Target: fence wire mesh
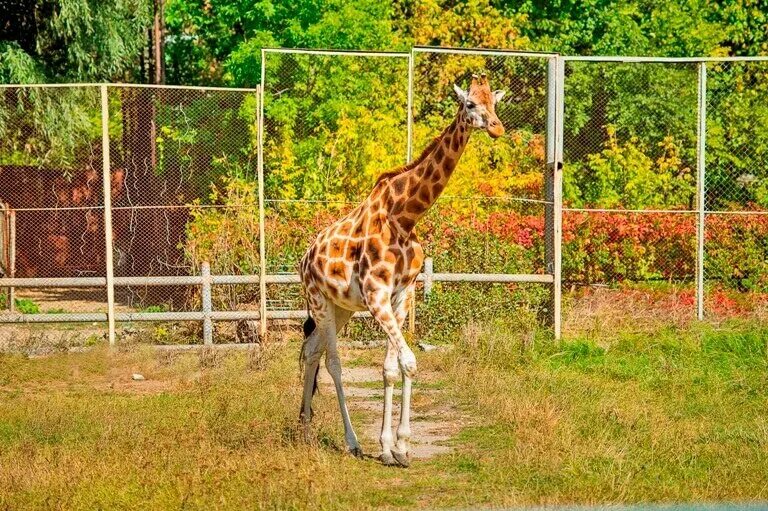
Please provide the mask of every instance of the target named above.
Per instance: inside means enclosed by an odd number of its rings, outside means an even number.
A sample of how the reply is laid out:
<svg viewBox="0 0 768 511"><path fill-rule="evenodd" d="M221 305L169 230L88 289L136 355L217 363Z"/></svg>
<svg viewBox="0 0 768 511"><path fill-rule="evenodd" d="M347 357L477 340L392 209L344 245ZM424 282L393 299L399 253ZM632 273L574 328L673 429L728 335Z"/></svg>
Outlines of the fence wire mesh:
<svg viewBox="0 0 768 511"><path fill-rule="evenodd" d="M544 223L547 110L547 56L533 56L431 52L426 49L414 52L413 101L413 155L417 154L453 120L459 108L452 84L467 90L473 74L487 73L492 90L505 90L505 96L496 106L496 113L507 131L503 137L493 140L484 133L476 133L466 148L443 195L417 229L426 251L435 261L435 272L544 273Z"/></svg>
<svg viewBox="0 0 768 511"><path fill-rule="evenodd" d="M148 276L199 275L202 261L209 261L213 274L258 274L258 192L256 182L257 129L257 92L177 88L125 87L109 88L111 164L115 274L119 276ZM171 310L199 309L199 286L131 286L118 291L132 306ZM214 287L214 302L217 308L233 308L253 298L251 289L238 290Z"/></svg>
<svg viewBox="0 0 768 511"><path fill-rule="evenodd" d="M296 274L301 256L317 233L350 210L367 195L380 173L404 164L407 160L408 124L408 59L406 54L372 56L357 54L302 54L266 52L264 62L264 155L267 274ZM269 285L267 301L268 310L300 310L306 307L298 285Z"/></svg>
<svg viewBox="0 0 768 511"><path fill-rule="evenodd" d="M88 277L105 275L105 257L100 106L99 87L80 86L64 88L30 87L0 88L0 201L8 205L3 218L5 254L10 260L11 243L15 253L13 277ZM25 288L16 290L13 304L9 303L9 291L3 292L3 306L25 312L90 312L103 311L106 298L104 289ZM14 218L16 237L10 238L11 210Z"/></svg>
<svg viewBox="0 0 768 511"><path fill-rule="evenodd" d="M768 169L768 133L765 128L768 124L768 62L718 62L708 64L706 72L706 158L704 244L705 311L712 317L753 316L766 318L768 298Z"/></svg>
<svg viewBox="0 0 768 511"><path fill-rule="evenodd" d="M547 247L545 210L553 203L546 191L548 56L453 54L419 49L408 55L265 52L263 145L266 275L295 274L301 255L317 233L351 209L366 195L379 175L407 161L409 142L414 157L457 113L452 83L466 88L472 73L487 72L493 88L508 91L497 111L508 133L494 142L480 132L473 137L448 188L416 229L437 273L545 273ZM699 63L604 62L567 60L564 85L563 279L566 285L590 284L628 291L692 314L696 311L697 223L704 216L705 311L713 317L764 314L768 288L768 177L766 173L768 104L765 62L707 62L704 204L698 208ZM215 276L260 274L257 91L109 85L108 92L110 178L115 276L154 277L198 275L205 260ZM0 118L0 272L17 277L104 277L106 272L100 86L44 87L3 87ZM200 286L117 286L118 311L196 311L201 307ZM104 312L106 299L104 288L44 289L17 288L19 304L43 304L22 312ZM494 302L542 307L543 297L520 294L523 286L503 285L441 284L444 301L420 305L420 318L449 317L454 293L479 297L503 291ZM214 310L260 309L257 284L214 285ZM272 312L303 310L300 285L269 284L266 308ZM412 63L412 121L409 126L409 58ZM8 291L0 291L7 308Z"/></svg>
<svg viewBox="0 0 768 511"><path fill-rule="evenodd" d="M689 317L695 313L696 246L698 69L696 64L591 62L568 61L565 70L564 167L563 202L563 279L565 284L605 285L627 294L633 286L642 285L647 292L633 307L644 307L643 300L658 301L673 295Z"/></svg>

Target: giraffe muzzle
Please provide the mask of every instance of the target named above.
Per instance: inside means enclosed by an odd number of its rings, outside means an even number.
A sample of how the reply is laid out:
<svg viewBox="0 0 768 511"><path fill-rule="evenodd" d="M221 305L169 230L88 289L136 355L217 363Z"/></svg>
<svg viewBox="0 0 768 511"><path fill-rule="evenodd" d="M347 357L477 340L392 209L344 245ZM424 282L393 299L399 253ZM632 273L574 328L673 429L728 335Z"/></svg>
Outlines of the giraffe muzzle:
<svg viewBox="0 0 768 511"><path fill-rule="evenodd" d="M491 138L495 139L501 136L505 133L505 129L499 120L494 120L489 123L487 128L487 132Z"/></svg>

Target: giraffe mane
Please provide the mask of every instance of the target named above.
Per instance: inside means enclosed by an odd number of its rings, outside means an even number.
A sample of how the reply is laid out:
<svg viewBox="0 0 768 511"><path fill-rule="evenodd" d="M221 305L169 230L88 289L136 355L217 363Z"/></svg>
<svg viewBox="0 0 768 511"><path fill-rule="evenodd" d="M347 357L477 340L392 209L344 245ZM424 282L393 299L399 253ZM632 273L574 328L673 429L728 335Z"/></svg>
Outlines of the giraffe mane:
<svg viewBox="0 0 768 511"><path fill-rule="evenodd" d="M426 160L440 142L445 133L453 126L453 122L447 127L441 133L430 142L417 158L391 171L381 174L376 181L376 185L385 180L413 169Z"/></svg>

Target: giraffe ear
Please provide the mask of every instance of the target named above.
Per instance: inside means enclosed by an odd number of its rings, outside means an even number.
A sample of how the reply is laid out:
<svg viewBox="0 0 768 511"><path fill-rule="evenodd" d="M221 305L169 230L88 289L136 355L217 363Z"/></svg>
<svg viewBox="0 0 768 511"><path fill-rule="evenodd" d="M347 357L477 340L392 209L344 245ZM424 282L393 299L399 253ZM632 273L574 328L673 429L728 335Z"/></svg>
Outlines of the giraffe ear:
<svg viewBox="0 0 768 511"><path fill-rule="evenodd" d="M505 90L497 90L493 92L494 98L494 102L497 103L503 98L505 94Z"/></svg>
<svg viewBox="0 0 768 511"><path fill-rule="evenodd" d="M456 94L459 100L462 104L466 103L468 93L459 87L458 85L454 84L453 86Z"/></svg>

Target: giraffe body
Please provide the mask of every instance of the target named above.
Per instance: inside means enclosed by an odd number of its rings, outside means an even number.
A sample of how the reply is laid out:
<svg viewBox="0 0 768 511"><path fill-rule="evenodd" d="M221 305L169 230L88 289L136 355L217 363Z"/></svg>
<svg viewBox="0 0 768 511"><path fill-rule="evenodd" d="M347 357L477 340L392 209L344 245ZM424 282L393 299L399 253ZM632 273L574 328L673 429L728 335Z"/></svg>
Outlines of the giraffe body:
<svg viewBox="0 0 768 511"><path fill-rule="evenodd" d="M336 335L356 311L369 310L388 337L383 372L385 392L381 444L384 464L409 465L410 411L411 386L417 370L416 359L401 331L425 254L413 231L415 225L440 195L457 164L473 129L485 129L494 139L504 133L504 129L495 113L495 104L504 94L500 91L491 92L486 79L475 75L468 92L455 87L461 105L455 119L424 151L421 156L400 169L382 175L367 198L351 212L321 232L310 246L300 263L300 275L306 294L310 318L302 351L305 376L301 416L308 434L312 396L316 387L316 378L322 353L326 352L326 366L334 381L345 428L345 440L351 452L361 453L347 410L341 379L341 365L336 345ZM400 422L397 431L397 446L393 444L391 428L393 382L402 376L403 386Z"/></svg>

